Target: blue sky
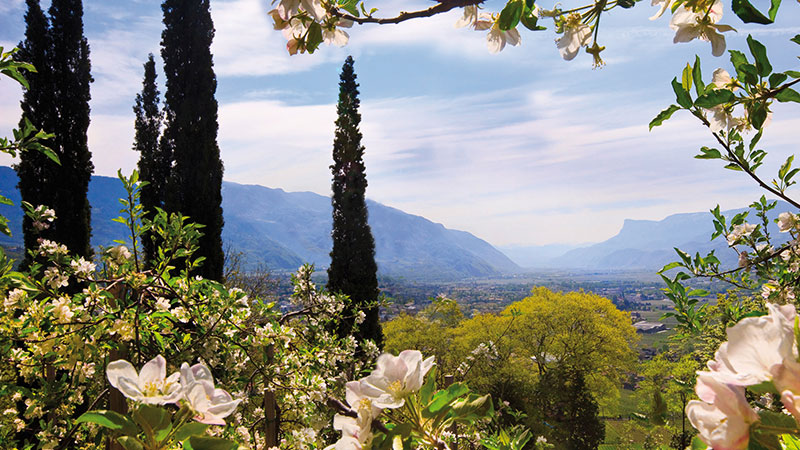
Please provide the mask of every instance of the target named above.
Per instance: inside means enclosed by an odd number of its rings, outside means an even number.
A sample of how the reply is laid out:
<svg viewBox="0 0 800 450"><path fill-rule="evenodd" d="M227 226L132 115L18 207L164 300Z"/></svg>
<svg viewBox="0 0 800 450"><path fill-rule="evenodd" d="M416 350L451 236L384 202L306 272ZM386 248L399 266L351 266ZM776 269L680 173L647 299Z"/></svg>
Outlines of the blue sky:
<svg viewBox="0 0 800 450"><path fill-rule="evenodd" d="M590 56L581 52L573 62L562 61L556 49L554 31L522 32L522 44L492 56L486 49L484 33L453 28L460 11L392 26L357 26L350 30L351 40L345 48L323 46L315 55L288 56L281 33L273 30L265 11L271 8L267 0L211 0L216 36L212 49L218 81L219 139L227 181L328 194L338 75L345 56L353 54L361 87L363 139L369 184L368 198L476 235L496 245L597 242L617 234L625 218L657 220L674 213L745 206L762 194L740 173L722 170L722 163L692 159L699 146L715 144L710 134L685 112L663 126L648 133L647 122L675 99L668 83L696 53L701 56L707 81L716 67L730 68L727 56L713 58L709 43L673 44L668 17L649 21L656 8L643 1L630 10L615 10L603 18L600 35L606 67L592 71ZM114 176L119 167L127 173L134 168L139 155L130 150L133 136L133 100L141 88L142 66L150 51L158 56L162 26L159 0L84 0L85 24L93 66L92 117L89 139L97 174ZM723 21L739 31L727 34L728 49L744 49L748 32L767 44L776 70L796 69L799 48L787 40L800 32L798 3L785 0L778 23L769 27L744 25L726 8ZM761 174L770 180L782 161L797 149L798 110L779 105L762 145L770 154ZM0 1L0 45L11 48L24 36L23 0ZM8 135L18 119L21 90L8 81L0 83L0 133ZM430 6L430 1L374 1L379 14ZM498 11L501 2L488 1L487 10Z"/></svg>

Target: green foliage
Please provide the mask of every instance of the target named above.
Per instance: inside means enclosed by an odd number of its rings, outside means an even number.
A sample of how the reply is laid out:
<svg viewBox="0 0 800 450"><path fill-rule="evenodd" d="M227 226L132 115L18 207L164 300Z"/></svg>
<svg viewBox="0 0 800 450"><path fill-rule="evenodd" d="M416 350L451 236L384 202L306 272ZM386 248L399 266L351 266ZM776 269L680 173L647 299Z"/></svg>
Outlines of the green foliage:
<svg viewBox="0 0 800 450"><path fill-rule="evenodd" d="M368 213L365 198L367 182L363 158L364 148L361 144L358 86L353 66L353 57L348 57L343 65L340 77L336 127L333 149L333 163L330 167L333 175L332 190L333 219L331 263L328 269L327 291L348 295L354 307L345 314L346 319L339 331L350 330L361 310L365 316L355 336L359 341L370 340L380 347L383 342L377 303L379 294L375 258L375 244L368 221Z"/></svg>

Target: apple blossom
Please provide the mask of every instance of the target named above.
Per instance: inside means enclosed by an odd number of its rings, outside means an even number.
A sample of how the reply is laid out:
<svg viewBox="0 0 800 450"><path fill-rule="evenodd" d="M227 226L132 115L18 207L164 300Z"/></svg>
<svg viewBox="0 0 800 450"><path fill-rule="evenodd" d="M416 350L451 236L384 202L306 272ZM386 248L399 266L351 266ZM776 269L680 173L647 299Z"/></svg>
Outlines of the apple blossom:
<svg viewBox="0 0 800 450"><path fill-rule="evenodd" d="M117 360L110 363L106 368L107 376L110 384L132 400L148 404L158 404L175 403L182 397L183 393L181 386L178 382L181 375L177 372L166 378L166 360L159 354L144 365L138 374L131 363L125 360Z"/></svg>
<svg viewBox="0 0 800 450"><path fill-rule="evenodd" d="M381 408L399 408L405 403L405 397L421 388L425 376L435 362L433 356L422 361L422 354L417 350L405 350L397 356L385 353L378 357L376 369L367 377L361 380L361 392L372 399L375 406Z"/></svg>
<svg viewBox="0 0 800 450"><path fill-rule="evenodd" d="M521 37L518 30L514 28L506 31L500 29L498 24L495 23L487 35L487 43L490 53L497 53L503 50L506 44L513 46L519 45L521 41Z"/></svg>
<svg viewBox="0 0 800 450"><path fill-rule="evenodd" d="M744 223L744 224L735 225L730 233L726 237L729 246L733 246L738 242L740 238L748 236L755 230L757 225L753 224Z"/></svg>
<svg viewBox="0 0 800 450"><path fill-rule="evenodd" d="M793 305L784 305L766 304L769 312L766 316L745 318L727 330L728 341L722 344L716 353L714 360L708 362L709 372L699 372L712 375L721 382L741 386L755 385L765 381L776 381L776 384L783 384L781 378L787 378L782 373L782 366L785 360L796 360L797 354L793 329L796 313Z"/></svg>
<svg viewBox="0 0 800 450"><path fill-rule="evenodd" d="M733 30L733 28L727 25L717 25L717 23L722 17L722 4L721 0L716 0L709 9L696 12L690 8L682 6L674 13L670 22L670 27L676 31L673 41L674 43L685 42L689 42L696 38L710 42L712 46L712 54L715 56L721 56L726 49L725 37L720 33Z"/></svg>
<svg viewBox="0 0 800 450"><path fill-rule="evenodd" d="M564 25L564 33L562 37L556 40L557 46L563 59L568 60L574 59L581 47L588 46L592 33L591 27L581 22L581 16L578 14L571 14L567 19Z"/></svg>
<svg viewBox="0 0 800 450"><path fill-rule="evenodd" d="M651 0L651 6L661 5L658 12L654 15L649 18L650 21L655 20L661 17L666 10L671 6L673 0Z"/></svg>
<svg viewBox="0 0 800 450"><path fill-rule="evenodd" d="M780 214L779 213L777 225L778 224L779 231L786 232L791 230L797 226L798 222L798 216L790 212L784 212Z"/></svg>
<svg viewBox="0 0 800 450"><path fill-rule="evenodd" d="M700 439L705 443L716 450L742 450L748 447L750 425L759 419L758 415L749 405L744 395L744 387L724 384L706 372L699 372L696 388L696 392L700 400L694 400L689 402L686 407L686 413L692 425L698 430Z"/></svg>
<svg viewBox="0 0 800 450"><path fill-rule="evenodd" d="M185 399L196 414L195 420L205 424L224 425L226 421L222 420L233 412L241 401L240 399L234 400L229 393L224 390L215 387L213 377L209 368L200 362L190 367L187 363L183 363L180 370L180 383L185 393Z"/></svg>

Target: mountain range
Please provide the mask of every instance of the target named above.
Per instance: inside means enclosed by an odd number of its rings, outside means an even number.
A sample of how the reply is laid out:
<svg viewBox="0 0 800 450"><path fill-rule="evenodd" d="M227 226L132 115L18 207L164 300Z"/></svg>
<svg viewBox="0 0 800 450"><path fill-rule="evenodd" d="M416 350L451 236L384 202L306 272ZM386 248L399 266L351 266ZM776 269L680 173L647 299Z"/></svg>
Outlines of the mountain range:
<svg viewBox="0 0 800 450"><path fill-rule="evenodd" d="M678 259L675 247L692 254L699 251L703 256L713 249L724 267L731 268L737 264L737 254L729 248L723 235L711 241L711 236L714 231L711 212L673 214L659 221L626 219L619 233L608 240L596 244L579 246L555 245L536 247L502 247L503 251L522 267L604 270L656 271L665 265ZM783 243L789 238L788 233L780 233L775 224L771 223L768 229L775 245ZM786 211L798 212L786 202L780 201L768 215L772 220L780 213ZM729 220L736 214L748 210L741 208L721 212ZM752 211L748 217L748 223L760 223Z"/></svg>
<svg viewBox="0 0 800 450"><path fill-rule="evenodd" d="M275 271L295 270L304 263L314 263L318 269L326 268L330 261L332 212L330 198L310 192L290 192L261 186L222 182L224 225L222 237L226 249L244 253L247 266L263 265ZM367 199L369 219L376 245L376 260L381 276L433 279L454 279L495 276L520 271L520 267L488 243L467 232L447 229L443 225ZM112 246L115 239L124 239L128 234L124 225L113 221L121 208L118 199L126 195L120 180L111 177L92 176L88 196L92 209L92 245ZM14 171L8 167L0 167L0 192L14 201L14 206L0 205L0 213L9 218L12 237L0 235L0 246L22 246L20 195L16 187L18 180Z"/></svg>

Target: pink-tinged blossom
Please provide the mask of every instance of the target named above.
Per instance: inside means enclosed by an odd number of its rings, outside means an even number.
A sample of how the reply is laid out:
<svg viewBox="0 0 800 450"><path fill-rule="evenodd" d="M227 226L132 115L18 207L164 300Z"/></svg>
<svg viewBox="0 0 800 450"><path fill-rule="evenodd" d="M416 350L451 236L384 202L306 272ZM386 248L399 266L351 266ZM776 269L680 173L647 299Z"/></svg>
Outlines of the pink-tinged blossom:
<svg viewBox="0 0 800 450"><path fill-rule="evenodd" d="M744 395L744 387L726 385L706 372L699 372L697 381L696 392L701 401L695 400L691 401L687 404L686 413L691 423L698 431L700 439L715 450L745 450L748 446L750 425L759 419L757 414L749 405Z"/></svg>
<svg viewBox="0 0 800 450"><path fill-rule="evenodd" d="M183 363L180 370L180 382L185 392L185 400L196 414L195 420L202 423L216 425L225 425L224 418L232 413L241 401L240 399L234 400L228 392L215 387L213 377L209 368L200 362L190 367L187 363Z"/></svg>
<svg viewBox="0 0 800 450"><path fill-rule="evenodd" d="M751 386L767 381L775 381L777 385L786 383L792 375L783 367L785 360L795 361L797 357L793 329L796 312L793 305L784 305L766 304L769 312L766 316L746 318L727 330L728 341L722 344L716 353L714 360L708 362L709 374L724 383L741 386Z"/></svg>
<svg viewBox="0 0 800 450"><path fill-rule="evenodd" d="M726 46L725 37L720 33L735 30L731 27L727 25L717 25L717 23L722 17L722 10L723 8L721 0L716 0L709 10L705 10L698 12L684 6L679 7L672 17L670 27L677 32L673 38L674 43L685 42L689 42L697 38L711 43L712 47L712 54L715 56L721 56L725 50Z"/></svg>

